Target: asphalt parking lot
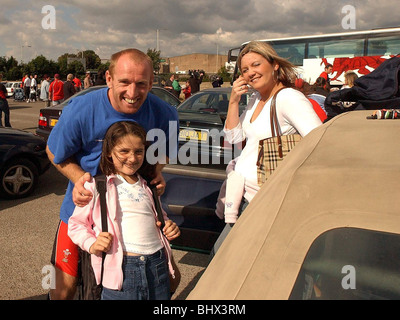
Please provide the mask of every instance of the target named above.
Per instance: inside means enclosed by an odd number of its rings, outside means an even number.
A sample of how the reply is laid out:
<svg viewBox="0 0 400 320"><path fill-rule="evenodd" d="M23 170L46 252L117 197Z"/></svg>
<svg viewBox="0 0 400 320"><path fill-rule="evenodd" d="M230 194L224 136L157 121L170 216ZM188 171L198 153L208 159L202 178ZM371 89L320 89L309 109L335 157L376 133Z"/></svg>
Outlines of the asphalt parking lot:
<svg viewBox="0 0 400 320"><path fill-rule="evenodd" d="M59 219L59 210L68 181L52 167L41 177L37 188L33 195L27 198L18 200L8 200L0 199L0 224L1 228L0 237L0 300L37 300L46 298L50 266L50 259L55 233ZM173 250L175 259L182 273L182 282L172 299L179 300L185 299L197 282L208 263L209 259L208 255L199 253L177 250ZM43 107L43 102L28 103L24 102L15 102L9 98L11 125L15 128L35 132L39 114L39 109Z"/></svg>

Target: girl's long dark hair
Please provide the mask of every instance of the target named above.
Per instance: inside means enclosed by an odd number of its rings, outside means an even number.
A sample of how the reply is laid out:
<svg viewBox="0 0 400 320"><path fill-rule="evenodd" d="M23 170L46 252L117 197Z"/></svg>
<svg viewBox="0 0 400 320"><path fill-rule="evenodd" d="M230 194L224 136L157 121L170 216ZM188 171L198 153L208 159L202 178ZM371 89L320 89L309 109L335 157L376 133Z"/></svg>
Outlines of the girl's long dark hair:
<svg viewBox="0 0 400 320"><path fill-rule="evenodd" d="M104 175L109 175L117 173L110 154L120 139L128 135L133 135L140 138L142 142L145 146L145 154L144 161L142 165L137 172L144 178L150 180L154 178L155 174L155 165L149 164L146 158L147 149L149 145L148 141L146 139L146 132L144 128L136 122L132 121L121 121L113 124L109 127L105 135L103 142L102 152L100 162L100 169Z"/></svg>

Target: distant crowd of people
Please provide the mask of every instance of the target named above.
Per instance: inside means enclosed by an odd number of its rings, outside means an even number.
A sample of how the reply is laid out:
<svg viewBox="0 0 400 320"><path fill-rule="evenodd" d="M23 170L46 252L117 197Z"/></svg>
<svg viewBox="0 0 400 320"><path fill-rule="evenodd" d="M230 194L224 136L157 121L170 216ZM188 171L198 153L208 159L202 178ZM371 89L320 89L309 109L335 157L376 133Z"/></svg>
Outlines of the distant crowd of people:
<svg viewBox="0 0 400 320"><path fill-rule="evenodd" d="M200 86L203 80L204 75L204 71L198 70L189 70L189 78L183 86L180 85L177 77L175 74L171 74L170 78L165 82L164 87L166 89L179 98L182 91L185 99L189 98L193 94L200 91Z"/></svg>
<svg viewBox="0 0 400 320"><path fill-rule="evenodd" d="M83 81L72 74L67 75L66 81L60 80L60 74L56 73L52 81L50 75L45 74L39 86L38 83L37 75L29 75L27 74L23 77L21 85L24 95L24 100L28 103L40 100L45 102L45 107L49 107L51 105L56 105L61 103L83 89L85 89L97 85L104 85L106 84L104 72L100 71L97 75L95 82L91 77L90 72L87 72Z"/></svg>
<svg viewBox="0 0 400 320"><path fill-rule="evenodd" d="M195 93L200 91L200 86L203 80L205 73L201 70L189 70L189 78L184 85L181 86L178 80L178 78L175 74L171 74L169 79L165 82L164 87L166 89L176 96L176 97L180 98L182 92L185 100ZM222 77L218 75L212 75L210 79L213 87L221 87L223 83Z"/></svg>
<svg viewBox="0 0 400 320"><path fill-rule="evenodd" d="M57 105L61 103L83 89L98 85L106 85L105 73L99 70L95 81L92 80L90 72L86 73L82 86L82 81L77 77L72 74L67 75L66 81L62 81L59 74L54 74L54 78L51 82L51 77L47 74L44 75L42 80L39 84L37 74L27 74L22 78L20 90L21 91L21 100L28 103L35 102L40 100L44 102L46 107ZM2 116L4 112L4 127L11 127L10 120L10 111L7 99L7 89L1 82L3 77L0 73L0 127L3 126Z"/></svg>

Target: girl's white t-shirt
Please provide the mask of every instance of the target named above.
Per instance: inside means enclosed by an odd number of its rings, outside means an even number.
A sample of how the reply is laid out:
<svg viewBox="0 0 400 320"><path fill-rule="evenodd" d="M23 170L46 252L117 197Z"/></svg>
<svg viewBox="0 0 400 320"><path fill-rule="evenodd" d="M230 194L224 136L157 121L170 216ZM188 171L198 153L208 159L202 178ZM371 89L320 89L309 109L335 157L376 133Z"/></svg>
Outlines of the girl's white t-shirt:
<svg viewBox="0 0 400 320"><path fill-rule="evenodd" d="M139 181L133 184L128 183L124 178L117 174L116 176L115 183L118 195L118 207L116 208L117 216L120 220L123 250L126 252L146 255L151 254L163 248L162 242L159 237L158 229L153 211L152 202L147 193L140 184Z"/></svg>
<svg viewBox="0 0 400 320"><path fill-rule="evenodd" d="M241 174L245 179L245 188L244 197L250 202L259 189L257 182L257 161L259 141L272 136L270 125L270 114L271 98L267 101L261 112L253 122L250 121L257 106L261 98L259 93L255 92L251 97L247 107L240 117L239 124L234 128L229 130L224 128L226 139L231 143L237 143L246 139L246 144L236 162L235 171ZM300 92L291 88L287 88L280 91L277 96L276 104L277 115L280 128L283 135L296 133L297 132L303 137L316 127L321 125L321 121L313 109L312 105L308 99Z"/></svg>

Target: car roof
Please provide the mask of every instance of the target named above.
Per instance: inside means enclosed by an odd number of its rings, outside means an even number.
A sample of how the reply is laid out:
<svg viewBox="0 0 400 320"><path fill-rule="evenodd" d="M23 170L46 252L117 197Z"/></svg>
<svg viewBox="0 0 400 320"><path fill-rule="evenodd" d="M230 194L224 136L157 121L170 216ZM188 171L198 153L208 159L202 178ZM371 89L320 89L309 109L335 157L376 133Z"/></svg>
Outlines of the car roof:
<svg viewBox="0 0 400 320"><path fill-rule="evenodd" d="M210 88L204 89L200 91L196 92L196 93L213 92L231 92L232 88L230 87L218 87L214 88Z"/></svg>
<svg viewBox="0 0 400 320"><path fill-rule="evenodd" d="M400 131L400 121L391 119L380 120L366 119L372 114L372 110L348 112L340 115L310 132L288 155L272 176L266 182L243 213L194 289L188 299L288 299L303 261L313 241L324 232L338 228L357 228L389 233L400 234L400 203L397 196L400 189L400 141L397 136Z"/></svg>

